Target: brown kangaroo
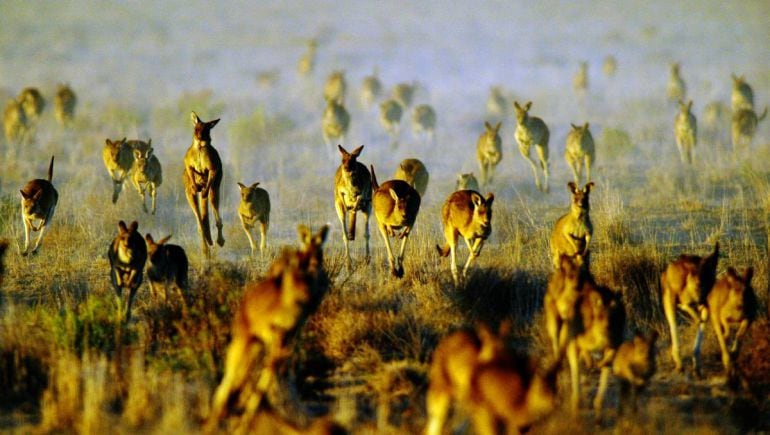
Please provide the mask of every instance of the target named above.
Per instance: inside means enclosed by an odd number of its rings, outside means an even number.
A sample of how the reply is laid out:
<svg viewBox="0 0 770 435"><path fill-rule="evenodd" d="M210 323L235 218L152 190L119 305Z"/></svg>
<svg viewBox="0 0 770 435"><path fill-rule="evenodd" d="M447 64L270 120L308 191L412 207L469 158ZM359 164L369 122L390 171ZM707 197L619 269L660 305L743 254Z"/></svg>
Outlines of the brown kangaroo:
<svg viewBox="0 0 770 435"><path fill-rule="evenodd" d="M350 268L351 260L349 252L349 241L355 240L356 228L356 214L360 211L364 217L365 233L365 258L368 263L370 256L369 244L370 238L369 222L372 208L372 193L371 176L365 165L356 160L364 148L364 144L350 152L340 145L337 146L341 155L341 163L335 174L334 201L336 212L343 229L342 233L347 264Z"/></svg>
<svg viewBox="0 0 770 435"><path fill-rule="evenodd" d="M573 182L569 182L568 187L572 194L569 212L558 219L555 223L550 239L550 247L551 257L554 267L558 269L561 255L567 255L575 258L578 263L588 266L589 260L589 245L593 232L593 228L590 218L590 208L589 195L595 183L588 182L582 190Z"/></svg>
<svg viewBox="0 0 770 435"><path fill-rule="evenodd" d="M620 382L621 386L621 396L618 402L619 410L622 414L624 402L631 401L632 411L636 410L637 395L642 391L656 371L656 349L655 344L658 337L658 331L653 331L648 338L637 332L634 338L621 344L612 363L613 372Z"/></svg>
<svg viewBox="0 0 770 435"><path fill-rule="evenodd" d="M222 232L223 226L219 211L220 189L223 173L222 163L219 154L211 144L211 131L220 119L206 122L201 121L195 112L191 112L191 117L194 127L193 140L184 157L184 166L183 179L186 196L196 218L202 240L202 251L205 256L209 257L209 246L213 245L208 214L208 208L209 196L214 214L218 234L217 244L222 247L225 242Z"/></svg>
<svg viewBox="0 0 770 435"><path fill-rule="evenodd" d="M166 243L172 237L170 235L156 242L148 232L145 237L148 257L147 272L148 283L151 293L156 299L161 295L164 301L168 301L167 287L170 283L182 301L184 301L184 292L188 287L188 269L189 263L185 252L183 248L177 245Z"/></svg>
<svg viewBox="0 0 770 435"><path fill-rule="evenodd" d="M108 257L111 267L110 278L117 295L119 314L127 324L130 319L131 307L136 293L143 280L143 271L147 258L147 247L144 240L138 232L138 224L135 220L128 228L123 220L118 223L118 234L114 239L108 250ZM122 294L123 289L128 290L128 299L124 306Z"/></svg>
<svg viewBox="0 0 770 435"><path fill-rule="evenodd" d="M261 257L264 254L271 206L270 202L269 193L264 189L257 186L261 183L257 182L247 186L242 183L238 182L241 198L238 210L239 217L250 244L251 254L254 255L255 251L255 244L252 232L256 224L259 223L260 229L260 243L259 248Z"/></svg>
<svg viewBox="0 0 770 435"><path fill-rule="evenodd" d="M70 126L74 120L75 110L77 102L77 97L76 95L69 85L61 84L58 87L57 92L54 98L54 114L57 121L61 126L66 127Z"/></svg>
<svg viewBox="0 0 770 435"><path fill-rule="evenodd" d="M25 243L22 255L26 256L29 252L30 232L40 231L34 247L32 253L36 253L39 247L44 233L54 214L58 201L58 193L52 184L52 180L54 161L54 156L52 156L49 167L47 179L35 179L31 180L20 190L21 196L21 208L25 234ZM34 224L36 220L40 222L36 227Z"/></svg>

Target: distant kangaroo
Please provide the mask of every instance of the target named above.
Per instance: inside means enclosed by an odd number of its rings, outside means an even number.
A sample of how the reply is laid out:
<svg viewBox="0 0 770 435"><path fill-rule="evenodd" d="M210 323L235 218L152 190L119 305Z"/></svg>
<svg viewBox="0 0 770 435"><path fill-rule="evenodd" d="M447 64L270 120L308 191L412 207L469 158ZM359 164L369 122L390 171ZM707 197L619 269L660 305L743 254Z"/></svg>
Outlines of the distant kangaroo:
<svg viewBox="0 0 770 435"><path fill-rule="evenodd" d="M112 200L113 204L117 202L124 182L130 176L134 161L133 148L127 143L126 138L114 142L107 138L102 153L103 160L113 182L113 191Z"/></svg>
<svg viewBox="0 0 770 435"><path fill-rule="evenodd" d="M403 107L399 102L393 99L390 99L380 103L380 122L383 127L391 137L391 140L395 143L399 134L401 120L403 113Z"/></svg>
<svg viewBox="0 0 770 435"><path fill-rule="evenodd" d="M21 103L14 99L9 99L4 110L3 124L5 137L8 144L20 145L31 139L29 136L30 126Z"/></svg>
<svg viewBox="0 0 770 435"><path fill-rule="evenodd" d="M731 99L732 110L735 112L742 109L754 109L754 96L752 88L746 81L744 76L738 76L735 74L730 74L733 81L733 85Z"/></svg>
<svg viewBox="0 0 770 435"><path fill-rule="evenodd" d="M370 107L382 93L382 84L378 76L378 70L375 68L374 72L370 75L363 78L360 95L362 106L366 108Z"/></svg>
<svg viewBox="0 0 770 435"><path fill-rule="evenodd" d="M477 143L477 158L480 169L481 184L485 187L492 183L496 167L502 159L502 142L499 133L502 123L498 122L494 127L488 122L484 122L485 131L479 137Z"/></svg>
<svg viewBox="0 0 770 435"><path fill-rule="evenodd" d="M162 184L162 168L160 162L154 153L150 139L146 144L144 149L134 148L134 161L132 171L132 179L134 186L142 199L143 212L148 213L145 195L147 191L151 198L151 212L153 216L156 211L157 188Z"/></svg>
<svg viewBox="0 0 770 435"><path fill-rule="evenodd" d="M398 83L393 89L392 93L392 97L402 108L407 109L411 106L416 88L417 87L416 83Z"/></svg>
<svg viewBox="0 0 770 435"><path fill-rule="evenodd" d="M156 242L148 232L145 237L148 257L147 270L147 275L150 292L157 300L161 295L164 301L168 301L168 295L167 288L169 284L176 290L181 301L185 300L184 292L188 289L188 259L183 248L177 245L166 243L172 237L170 235Z"/></svg>
<svg viewBox="0 0 770 435"><path fill-rule="evenodd" d="M340 104L344 103L347 88L344 71L333 71L328 77L324 87L324 92L323 96L326 101L334 101Z"/></svg>
<svg viewBox="0 0 770 435"><path fill-rule="evenodd" d="M575 183L580 184L584 166L586 171L586 182L591 182L591 169L592 165L595 160L595 143L589 128L589 123L587 122L582 126L578 126L571 124L572 129L567 136L564 155L565 159L572 170Z"/></svg>
<svg viewBox="0 0 770 435"><path fill-rule="evenodd" d="M58 87L57 92L54 98L54 114L57 121L61 126L67 127L71 125L74 118L77 101L77 97L76 95L69 85L61 84Z"/></svg>
<svg viewBox="0 0 770 435"><path fill-rule="evenodd" d="M191 112L191 117L194 127L193 140L185 155L184 160L183 182L187 199L194 213L202 240L202 251L205 256L209 257L209 246L213 245L208 215L208 203L210 198L218 233L217 244L222 247L225 242L222 233L223 226L219 211L220 189L223 173L222 163L219 154L211 144L211 131L220 119L206 122L201 121L195 112Z"/></svg>
<svg viewBox="0 0 770 435"><path fill-rule="evenodd" d="M371 175L365 165L356 160L364 148L363 144L349 153L342 146L337 145L341 156L341 163L335 174L334 197L335 210L342 226L342 234L345 247L345 254L348 267L352 264L349 252L349 240L355 240L356 230L356 215L360 210L364 217L365 232L364 232L366 251L365 256L367 263L370 257L369 244L370 236L369 223L372 207L372 192Z"/></svg>
<svg viewBox="0 0 770 435"><path fill-rule="evenodd" d="M480 190L478 181L477 180L473 173L459 173L456 182L455 191L462 190L471 190L478 191Z"/></svg>
<svg viewBox="0 0 770 435"><path fill-rule="evenodd" d="M548 181L549 175L548 161L549 155L548 143L550 134L548 128L541 118L535 117L530 117L528 113L533 102L529 101L522 107L515 101L514 105L517 121L517 126L515 132L515 138L519 146L519 150L523 157L530 163L535 180L536 187L540 190L547 193L549 189ZM539 158L540 166L543 172L544 182L541 184L538 174L537 166L530 156L530 150L532 145L534 145Z"/></svg>
<svg viewBox="0 0 770 435"><path fill-rule="evenodd" d="M582 61L578 70L575 74L573 78L573 88L577 96L581 98L585 97L588 89L588 64L586 61Z"/></svg>
<svg viewBox="0 0 770 435"><path fill-rule="evenodd" d="M424 164L418 159L408 158L401 161L392 179L399 179L405 181L415 188L422 198L423 198L427 189L429 178L429 174Z"/></svg>
<svg viewBox="0 0 770 435"><path fill-rule="evenodd" d="M333 154L333 147L332 143L335 141L343 142L348 131L350 123L350 115L341 102L333 99L327 99L327 104L322 117L322 132L323 138L331 154Z"/></svg>
<svg viewBox="0 0 770 435"><path fill-rule="evenodd" d="M676 102L680 100L684 100L686 96L686 85L680 73L680 65L678 62L670 64L670 74L667 89L668 99L673 102Z"/></svg>
<svg viewBox="0 0 770 435"><path fill-rule="evenodd" d="M260 229L260 255L264 257L264 251L266 244L267 232L269 225L269 219L271 207L269 195L265 189L258 187L260 183L256 182L248 186L238 182L241 196L238 212L243 228L249 241L252 256L255 252L255 245L252 233L256 224L259 223Z"/></svg>
<svg viewBox="0 0 770 435"><path fill-rule="evenodd" d="M680 110L675 119L674 127L676 143L680 154L681 159L683 164L691 165L695 148L697 144L697 124L696 119L692 112L692 99L686 105L683 101L679 101L679 106Z"/></svg>
<svg viewBox="0 0 770 435"><path fill-rule="evenodd" d="M36 253L39 247L44 233L54 214L58 201L58 193L52 183L52 179L54 163L54 156L52 156L49 166L47 179L35 179L31 180L20 190L21 196L21 208L25 234L25 243L22 255L26 256L29 252L30 232L40 231L34 247L32 253ZM40 222L36 227L34 223L36 220Z"/></svg>
<svg viewBox="0 0 770 435"><path fill-rule="evenodd" d="M759 117L754 110L745 108L739 109L733 113L732 120L732 129L731 127L733 147L734 152L742 151L749 147L757 130L758 123L762 121L766 117L768 110L766 106L762 114Z"/></svg>
<svg viewBox="0 0 770 435"><path fill-rule="evenodd" d="M425 104L421 104L414 108L412 116L412 129L415 136L416 137L423 133L427 136L428 141L432 142L435 141L436 117L436 113L432 106Z"/></svg>

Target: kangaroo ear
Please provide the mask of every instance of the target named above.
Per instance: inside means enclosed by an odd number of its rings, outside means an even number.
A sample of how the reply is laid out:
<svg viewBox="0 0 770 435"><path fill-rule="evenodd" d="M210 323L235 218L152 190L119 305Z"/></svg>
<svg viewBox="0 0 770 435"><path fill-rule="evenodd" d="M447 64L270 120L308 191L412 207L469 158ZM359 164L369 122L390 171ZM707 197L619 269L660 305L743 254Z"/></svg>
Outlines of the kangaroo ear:
<svg viewBox="0 0 770 435"><path fill-rule="evenodd" d="M147 144L150 149L151 150L152 150L151 143L152 145L152 140L153 139L149 138Z"/></svg>
<svg viewBox="0 0 770 435"><path fill-rule="evenodd" d="M521 107L517 101L514 101L514 107L519 110L521 110Z"/></svg>
<svg viewBox="0 0 770 435"><path fill-rule="evenodd" d="M487 195L486 199L486 203L487 207L491 207L492 204L495 198L494 193L490 192Z"/></svg>
<svg viewBox="0 0 770 435"><path fill-rule="evenodd" d="M343 157L344 156L351 154L349 153L348 153L346 149L339 144L338 145L338 149Z"/></svg>
<svg viewBox="0 0 770 435"><path fill-rule="evenodd" d="M389 188L389 192L394 201L398 201L399 199L399 198L396 192L391 188L390 190Z"/></svg>
<svg viewBox="0 0 770 435"><path fill-rule="evenodd" d="M127 231L127 227L125 222L121 220L118 224L118 228L120 233L123 233Z"/></svg>
<svg viewBox="0 0 770 435"><path fill-rule="evenodd" d="M569 189L573 194L576 193L577 189L577 186L575 182L571 181L567 183L567 185Z"/></svg>
<svg viewBox="0 0 770 435"><path fill-rule="evenodd" d="M532 104L532 101L528 101L525 106L525 108L527 111L531 108Z"/></svg>
<svg viewBox="0 0 770 435"><path fill-rule="evenodd" d="M105 141L105 144L112 147L113 143L108 137Z"/></svg>
<svg viewBox="0 0 770 435"><path fill-rule="evenodd" d="M20 190L21 195L24 199L28 199L32 196L24 192L24 190Z"/></svg>
<svg viewBox="0 0 770 435"><path fill-rule="evenodd" d="M573 123L570 123L571 126L573 130L578 130L579 128L578 126Z"/></svg>
<svg viewBox="0 0 770 435"><path fill-rule="evenodd" d="M362 145L354 149L350 154L354 157L358 157L362 151L364 147L364 145Z"/></svg>
<svg viewBox="0 0 770 435"><path fill-rule="evenodd" d="M502 125L502 121L499 121L495 127L494 129L497 133L500 129Z"/></svg>
<svg viewBox="0 0 770 435"><path fill-rule="evenodd" d="M485 121L484 124L486 130L489 131L494 130L488 121Z"/></svg>
<svg viewBox="0 0 770 435"><path fill-rule="evenodd" d="M143 157L143 155L142 151L138 149L134 149L134 157L135 159L139 159Z"/></svg>
<svg viewBox="0 0 770 435"><path fill-rule="evenodd" d="M154 245L155 243L153 238L150 233L147 233L145 236L145 240L148 245Z"/></svg>
<svg viewBox="0 0 770 435"><path fill-rule="evenodd" d="M201 123L201 121L197 114L193 111L192 113L191 111L191 119L194 125Z"/></svg>
<svg viewBox="0 0 770 435"><path fill-rule="evenodd" d="M207 127L210 129L212 129L219 123L220 119L216 119L206 123Z"/></svg>
<svg viewBox="0 0 770 435"><path fill-rule="evenodd" d="M260 182L257 182L253 183L250 187L253 189L259 186Z"/></svg>
<svg viewBox="0 0 770 435"><path fill-rule="evenodd" d="M315 237L316 244L319 246L323 244L326 239L329 229L329 224L324 224L326 225L322 226L318 233Z"/></svg>
<svg viewBox="0 0 770 435"><path fill-rule="evenodd" d="M138 223L137 221L133 221L130 225L129 228L130 232L136 232L138 228Z"/></svg>
<svg viewBox="0 0 770 435"><path fill-rule="evenodd" d="M592 181L588 183L585 186L584 190L586 193L590 193L590 192L594 186L594 182Z"/></svg>
<svg viewBox="0 0 770 435"><path fill-rule="evenodd" d="M754 270L752 266L750 266L745 270L744 281L745 285L749 285L754 273Z"/></svg>
<svg viewBox="0 0 770 435"><path fill-rule="evenodd" d="M588 130L589 128L589 122L586 122L584 125L584 130Z"/></svg>
<svg viewBox="0 0 770 435"><path fill-rule="evenodd" d="M157 242L158 245L162 245L169 241L172 236L173 235L169 235L164 238L163 238Z"/></svg>
<svg viewBox="0 0 770 435"><path fill-rule="evenodd" d="M238 185L240 190L242 191L248 187L246 186L242 183L241 182L237 182L237 186Z"/></svg>
<svg viewBox="0 0 770 435"><path fill-rule="evenodd" d="M471 194L471 200L474 206L474 208L476 208L480 207L483 203L483 199L478 193L474 192L472 193Z"/></svg>
<svg viewBox="0 0 770 435"><path fill-rule="evenodd" d="M310 229L306 226L302 224L300 224L297 229L298 234L299 238L300 244L305 245L309 245L310 242L312 238L312 234Z"/></svg>

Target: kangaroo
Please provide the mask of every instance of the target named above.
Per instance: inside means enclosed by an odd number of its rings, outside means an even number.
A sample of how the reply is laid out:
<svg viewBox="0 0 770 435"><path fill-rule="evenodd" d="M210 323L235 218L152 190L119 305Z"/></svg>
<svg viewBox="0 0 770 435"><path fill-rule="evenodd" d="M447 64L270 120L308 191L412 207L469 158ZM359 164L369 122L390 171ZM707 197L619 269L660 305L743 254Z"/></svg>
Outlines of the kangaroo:
<svg viewBox="0 0 770 435"><path fill-rule="evenodd" d="M143 212L148 213L145 197L145 193L148 191L151 198L151 214L154 215L156 211L156 205L157 189L162 183L162 167L152 148L150 138L145 149L134 147L134 161L131 172L134 186L142 199Z"/></svg>
<svg viewBox="0 0 770 435"><path fill-rule="evenodd" d="M732 371L732 357L737 355L739 340L745 333L750 325L756 318L758 306L757 298L751 283L754 271L752 267L748 267L742 277L734 268L729 267L726 273L716 281L706 300L709 316L721 350L723 365L726 373L730 375ZM730 339L732 327L736 326L736 332L728 353L727 341Z"/></svg>
<svg viewBox="0 0 770 435"><path fill-rule="evenodd" d="M70 126L74 120L75 110L77 102L77 97L76 95L69 85L61 84L58 87L57 92L54 98L54 112L55 118L60 125L64 127Z"/></svg>
<svg viewBox="0 0 770 435"><path fill-rule="evenodd" d="M604 58L603 65L603 71L604 75L608 77L612 77L616 74L617 68L617 62L616 58L612 55L608 55Z"/></svg>
<svg viewBox="0 0 770 435"><path fill-rule="evenodd" d="M587 267L589 263L589 246L593 231L593 227L590 218L590 210L589 195L595 183L589 181L582 190L573 182L568 182L568 187L572 195L569 212L557 219L550 237L550 249L552 261L555 268L559 267L561 255L566 255L574 258L577 263Z"/></svg>
<svg viewBox="0 0 770 435"><path fill-rule="evenodd" d="M424 164L418 159L409 158L401 161L393 177L393 179L403 180L410 184L420 195L421 198L423 198L427 189L429 178L429 174Z"/></svg>
<svg viewBox="0 0 770 435"><path fill-rule="evenodd" d="M318 44L315 39L312 39L307 42L306 46L306 50L300 58L298 62L297 69L299 75L303 76L307 76L311 74L314 68L315 62L316 53Z"/></svg>
<svg viewBox="0 0 770 435"><path fill-rule="evenodd" d="M429 386L426 398L428 421L424 434L436 435L441 433L453 401L469 412L476 432L482 434L500 433L499 426L504 426L504 433L515 433L526 429L549 414L556 406L556 380L560 362L545 370L539 369L534 359L506 352L499 337L482 328L478 331L468 329L456 331L442 339L433 354L429 372Z"/></svg>
<svg viewBox="0 0 770 435"><path fill-rule="evenodd" d="M269 219L271 207L269 195L265 189L258 187L260 183L256 182L249 186L243 184L238 182L241 198L238 210L239 217L250 244L251 254L254 255L255 251L255 244L252 232L258 221L260 228L260 255L264 257L264 251L266 244L267 232L269 225Z"/></svg>
<svg viewBox="0 0 770 435"><path fill-rule="evenodd" d="M704 129L708 137L709 137L713 140L720 140L721 135L727 124L730 110L722 101L711 101L704 107L702 116Z"/></svg>
<svg viewBox="0 0 770 435"><path fill-rule="evenodd" d="M595 143L589 128L589 123L587 122L582 126L578 126L571 124L572 129L567 136L564 155L565 159L572 170L575 184L579 184L582 177L583 169L585 165L586 175L586 182L591 182L591 169L592 165L595 160Z"/></svg>
<svg viewBox="0 0 770 435"><path fill-rule="evenodd" d="M113 188L112 203L115 204L119 197L125 179L130 176L134 161L133 148L127 143L126 138L114 142L107 138L102 153L103 160L113 182Z"/></svg>
<svg viewBox="0 0 770 435"><path fill-rule="evenodd" d="M329 99L323 114L322 121L322 131L323 137L328 149L333 150L332 141L338 141L343 142L349 128L350 122L350 116L342 103L335 100Z"/></svg>
<svg viewBox="0 0 770 435"><path fill-rule="evenodd" d="M33 87L27 87L20 93L17 99L21 104L26 116L27 120L33 125L37 124L43 111L44 111L46 105L46 101L38 89Z"/></svg>
<svg viewBox="0 0 770 435"><path fill-rule="evenodd" d="M339 144L338 148L341 155L341 163L335 174L334 200L336 212L343 229L342 235L345 248L345 254L348 267L350 267L351 259L349 252L349 240L355 240L356 230L356 213L360 211L364 215L366 260L368 262L370 258L369 244L370 236L369 223L372 207L372 189L371 176L366 166L356 160L364 148L363 144L349 153Z"/></svg>
<svg viewBox="0 0 770 435"><path fill-rule="evenodd" d="M435 109L427 104L421 104L414 108L412 116L412 127L413 133L416 137L423 133L425 134L430 142L435 141L436 117Z"/></svg>
<svg viewBox="0 0 770 435"><path fill-rule="evenodd" d="M645 387L656 370L656 349L655 344L658 337L658 331L653 331L647 338L637 331L633 339L623 342L618 349L612 364L613 374L620 380L621 390L621 396L617 406L622 414L624 402L631 401L632 410L636 411L637 396Z"/></svg>
<svg viewBox="0 0 770 435"><path fill-rule="evenodd" d="M392 93L392 97L402 108L406 109L410 107L412 103L415 91L417 86L416 83L398 83L393 89Z"/></svg>
<svg viewBox="0 0 770 435"><path fill-rule="evenodd" d="M517 121L517 126L515 132L515 138L519 146L519 150L523 157L529 162L532 169L535 180L536 187L540 190L547 193L549 190L548 183L549 173L548 160L549 154L548 145L550 133L545 123L539 117L530 117L528 113L533 102L529 101L522 107L515 101L514 105ZM539 158L541 168L543 172L544 180L541 184L538 174L536 165L530 156L530 147L534 145Z"/></svg>
<svg viewBox="0 0 770 435"><path fill-rule="evenodd" d="M459 173L457 177L456 185L454 190L469 190L480 191L479 184L476 178L473 173Z"/></svg>
<svg viewBox="0 0 770 435"><path fill-rule="evenodd" d="M213 245L208 215L208 208L209 196L214 215L218 233L217 244L222 247L225 242L222 232L223 226L219 211L220 189L223 173L222 163L219 154L211 144L211 131L218 123L219 119L206 122L200 120L196 113L192 111L191 116L194 128L193 140L184 157L183 181L188 202L194 213L202 240L202 250L205 256L209 256L209 246Z"/></svg>
<svg viewBox="0 0 770 435"><path fill-rule="evenodd" d="M673 102L677 102L680 100L684 100L686 95L686 85L680 73L680 65L678 62L670 64L670 74L667 89L668 99Z"/></svg>
<svg viewBox="0 0 770 435"><path fill-rule="evenodd" d="M144 240L138 232L138 224L135 220L128 227L122 219L118 225L118 234L113 240L108 249L108 257L111 268L110 276L112 285L116 291L119 315L126 324L130 321L131 307L136 293L143 280L143 271L147 258L147 247ZM122 292L125 288L128 292L128 299L124 306Z"/></svg>
<svg viewBox="0 0 770 435"><path fill-rule="evenodd" d="M399 134L401 120L403 113L403 109L400 103L393 99L390 99L380 103L380 122L383 127L388 133L393 141L395 141Z"/></svg>
<svg viewBox="0 0 770 435"><path fill-rule="evenodd" d="M757 130L758 123L762 121L766 117L768 110L766 106L762 114L759 117L753 109L739 109L732 115L732 138L733 148L735 152L743 150L749 147Z"/></svg>
<svg viewBox="0 0 770 435"><path fill-rule="evenodd" d="M379 229L384 241L387 250L391 273L398 278L404 277L403 262L406 242L416 219L421 201L419 193L404 180L388 180L381 185L377 182L373 166L370 166L372 187L373 191L372 202ZM390 237L399 237L402 241L398 256L394 256L390 243ZM395 233L401 229L401 234Z"/></svg>
<svg viewBox="0 0 770 435"><path fill-rule="evenodd" d="M488 193L486 198L476 191L466 190L461 190L453 193L447 198L442 208L442 223L446 244L442 247L436 246L440 256L445 257L451 254L451 271L455 286L459 286L459 279L456 261L456 249L458 236L462 236L469 250L469 255L461 273L464 279L467 275L468 269L473 260L479 256L484 242L491 235L492 205L494 198L494 193Z"/></svg>
<svg viewBox="0 0 770 435"><path fill-rule="evenodd" d="M177 245L167 243L171 236L170 235L156 242L148 232L145 236L147 251L147 273L148 283L152 296L158 300L162 295L163 301L168 301L167 287L170 283L177 292L180 299L184 301L184 292L188 287L188 259L183 248Z"/></svg>
<svg viewBox="0 0 770 435"><path fill-rule="evenodd" d="M754 96L752 88L746 81L744 76L738 76L735 74L731 74L731 76L733 83L731 98L731 103L733 112L737 112L738 110L745 109L754 110Z"/></svg>
<svg viewBox="0 0 770 435"><path fill-rule="evenodd" d="M509 103L500 86L494 86L490 88L489 94L486 103L487 114L496 119L505 118L508 114L508 109Z"/></svg>
<svg viewBox="0 0 770 435"><path fill-rule="evenodd" d="M344 71L333 71L327 78L325 83L323 96L324 96L325 101L334 101L342 105L345 99L347 85L346 84L345 75Z"/></svg>
<svg viewBox="0 0 770 435"><path fill-rule="evenodd" d="M494 127L488 122L484 122L485 131L479 137L477 143L477 158L480 168L481 184L485 187L492 183L496 167L502 159L502 142L499 133L502 123L498 122Z"/></svg>
<svg viewBox="0 0 770 435"><path fill-rule="evenodd" d="M46 228L50 223L53 217L58 201L58 193L54 187L52 181L54 162L54 156L52 156L49 166L47 179L35 179L31 180L20 190L21 198L21 209L25 235L24 249L21 255L26 256L29 252L30 232L39 232L35 245L32 250L32 254L36 254L39 247ZM34 225L37 219L39 225Z"/></svg>
<svg viewBox="0 0 770 435"><path fill-rule="evenodd" d="M554 272L550 275L544 301L544 310L547 333L551 341L554 357L558 358L565 351L569 336L569 328L575 321L577 302L580 297L584 282L589 276L585 273L587 270L574 261L573 257L566 255L560 255L558 265Z"/></svg>
<svg viewBox="0 0 770 435"><path fill-rule="evenodd" d="M209 428L218 422L226 408L232 393L240 391L246 381L258 355L262 354L264 364L258 379L256 400L247 400L251 413L257 409L262 395L268 391L280 365L290 355L289 342L320 303L328 288L328 281L323 266L322 246L328 232L328 226L324 226L316 235L306 227L301 225L298 230L302 246L298 249L285 249L280 257L275 261L267 278L257 283L247 284L239 306L233 317L231 331L232 337L227 349L223 377L215 392L207 424Z"/></svg>
<svg viewBox="0 0 770 435"><path fill-rule="evenodd" d="M671 353L677 371L682 371L682 366L676 324L676 309L678 308L699 324L693 355L694 368L696 376L700 376L700 346L708 314L706 297L710 292L716 280L716 271L719 254L719 244L717 241L713 252L708 256L703 258L699 256L689 255L682 255L676 260L669 264L666 269L661 275L661 295L664 312L670 329L672 346Z"/></svg>
<svg viewBox="0 0 770 435"><path fill-rule="evenodd" d="M5 107L3 120L4 126L4 132L7 143L17 145L25 143L29 138L30 126L21 103L14 99L9 99Z"/></svg>
<svg viewBox="0 0 770 435"><path fill-rule="evenodd" d="M679 101L679 106L680 110L675 119L674 128L676 143L683 164L691 165L695 148L697 144L697 124L696 119L692 112L692 99L686 105L683 101Z"/></svg>
<svg viewBox="0 0 770 435"><path fill-rule="evenodd" d="M375 67L374 71L371 75L364 77L362 84L360 93L361 103L364 108L369 108L382 93L382 84L378 76L378 71Z"/></svg>
<svg viewBox="0 0 770 435"><path fill-rule="evenodd" d="M578 97L584 97L588 89L588 62L582 61L580 65L578 70L573 77L573 88L575 92Z"/></svg>

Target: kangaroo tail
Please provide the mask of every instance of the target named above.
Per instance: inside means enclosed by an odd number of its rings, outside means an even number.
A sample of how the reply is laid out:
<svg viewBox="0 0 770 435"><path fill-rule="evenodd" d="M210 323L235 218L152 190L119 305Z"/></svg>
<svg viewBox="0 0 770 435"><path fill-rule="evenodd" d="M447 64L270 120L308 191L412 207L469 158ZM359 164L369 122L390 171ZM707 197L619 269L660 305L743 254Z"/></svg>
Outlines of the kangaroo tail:
<svg viewBox="0 0 770 435"><path fill-rule="evenodd" d="M766 106L761 116L758 117L757 120L759 122L763 120L766 116L768 112L768 107Z"/></svg>
<svg viewBox="0 0 770 435"><path fill-rule="evenodd" d="M374 165L370 165L371 173L371 183L373 190L377 190L379 187L379 185L376 178L375 173L373 166Z"/></svg>
<svg viewBox="0 0 770 435"><path fill-rule="evenodd" d="M52 181L54 162L54 156L52 155L48 171L48 181L50 182Z"/></svg>

